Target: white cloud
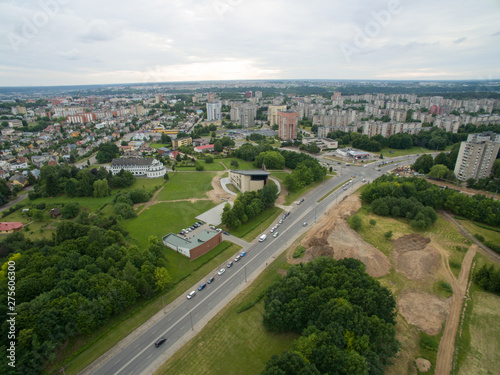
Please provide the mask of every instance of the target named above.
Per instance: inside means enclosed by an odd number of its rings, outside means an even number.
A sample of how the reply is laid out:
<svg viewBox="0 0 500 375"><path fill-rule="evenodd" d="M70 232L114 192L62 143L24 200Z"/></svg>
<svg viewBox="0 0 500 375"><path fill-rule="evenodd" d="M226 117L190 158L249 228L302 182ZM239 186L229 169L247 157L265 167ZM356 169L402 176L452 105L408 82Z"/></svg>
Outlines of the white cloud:
<svg viewBox="0 0 500 375"><path fill-rule="evenodd" d="M51 85L141 81L150 70L163 80L185 80L295 78L367 79L384 77L388 79L439 78L475 78L477 71L484 71L495 78L500 78L500 67L494 62L500 60L500 51L497 47L499 4L496 0L443 0L439 2L427 0L392 0L397 8L389 8L389 0L312 0L308 2L301 0L173 0L169 1L155 0L139 3L129 0L103 2L96 0L41 0L54 2L61 1L58 8L35 33L18 44L15 51L7 35L22 35L23 27L44 9L37 0L26 1L0 4L0 52L3 64L11 74L0 74L0 85ZM358 51L347 59L339 47L340 42L354 46ZM360 32L370 32L362 46L356 45L356 36Z"/></svg>

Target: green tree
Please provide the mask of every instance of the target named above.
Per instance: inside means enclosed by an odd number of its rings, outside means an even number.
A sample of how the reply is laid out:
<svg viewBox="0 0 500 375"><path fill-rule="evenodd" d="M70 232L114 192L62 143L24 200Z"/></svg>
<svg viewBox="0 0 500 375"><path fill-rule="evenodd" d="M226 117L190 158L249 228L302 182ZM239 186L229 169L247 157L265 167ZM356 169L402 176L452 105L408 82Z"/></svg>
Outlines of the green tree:
<svg viewBox="0 0 500 375"><path fill-rule="evenodd" d="M172 277L170 275L168 271L165 267L157 267L154 272L154 277L156 281L156 291L162 291L168 287L172 281Z"/></svg>
<svg viewBox="0 0 500 375"><path fill-rule="evenodd" d="M350 224L351 228L357 231L362 228L362 218L357 215L353 215L350 219Z"/></svg>
<svg viewBox="0 0 500 375"><path fill-rule="evenodd" d="M424 154L418 158L412 166L413 169L420 173L424 173L425 174L429 173L429 172L434 164L434 160L431 155L427 154Z"/></svg>
<svg viewBox="0 0 500 375"><path fill-rule="evenodd" d="M61 209L61 211L62 217L68 219L75 218L78 214L80 210L80 206L78 202L69 202L71 203L66 203Z"/></svg>
<svg viewBox="0 0 500 375"><path fill-rule="evenodd" d="M388 240L389 240L393 237L393 233L391 229L390 231L388 231L384 233L384 237Z"/></svg>
<svg viewBox="0 0 500 375"><path fill-rule="evenodd" d="M223 146L221 140L217 140L216 142L215 140L214 147L214 152L222 152L223 150Z"/></svg>
<svg viewBox="0 0 500 375"><path fill-rule="evenodd" d="M68 196L69 197L75 197L78 193L78 180L74 179L76 178L72 178L68 180L67 180L65 184L65 192Z"/></svg>
<svg viewBox="0 0 500 375"><path fill-rule="evenodd" d="M94 197L98 198L105 197L109 195L109 190L108 181L105 179L101 180L96 180L93 184L93 191Z"/></svg>
<svg viewBox="0 0 500 375"><path fill-rule="evenodd" d="M118 147L115 143L107 142L106 143L102 143L99 147L99 151L96 155L96 159L98 163L102 164L103 163L109 163L115 158L119 156L119 151Z"/></svg>
<svg viewBox="0 0 500 375"><path fill-rule="evenodd" d="M431 177L440 179L444 179L450 172L448 168L444 165L440 164L437 164L432 167L428 175Z"/></svg>

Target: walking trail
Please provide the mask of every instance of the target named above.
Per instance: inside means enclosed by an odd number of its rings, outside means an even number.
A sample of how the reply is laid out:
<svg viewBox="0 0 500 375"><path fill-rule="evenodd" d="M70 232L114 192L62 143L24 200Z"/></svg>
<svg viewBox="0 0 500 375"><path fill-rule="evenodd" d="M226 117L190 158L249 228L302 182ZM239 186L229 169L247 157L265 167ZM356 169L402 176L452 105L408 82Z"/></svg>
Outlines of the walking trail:
<svg viewBox="0 0 500 375"><path fill-rule="evenodd" d="M452 300L445 326L444 332L440 342L437 357L435 375L449 375L452 368L452 364L455 347L455 339L460 320L464 300L468 287L469 276L474 257L477 251L477 245L472 245L469 249L464 258L458 279L456 279L451 275L453 293ZM448 272L452 273L448 266L447 268Z"/></svg>

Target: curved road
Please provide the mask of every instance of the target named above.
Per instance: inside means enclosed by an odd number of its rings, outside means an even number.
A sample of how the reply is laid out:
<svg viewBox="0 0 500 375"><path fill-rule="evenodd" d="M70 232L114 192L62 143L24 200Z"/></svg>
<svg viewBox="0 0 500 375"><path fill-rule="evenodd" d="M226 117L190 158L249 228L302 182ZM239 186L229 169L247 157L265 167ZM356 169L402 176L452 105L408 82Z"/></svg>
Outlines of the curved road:
<svg viewBox="0 0 500 375"><path fill-rule="evenodd" d="M344 167L342 175L329 179L315 189L304 196L305 201L301 205L293 204L289 206L291 214L285 219L279 230L280 235L274 239L266 229L268 236L264 242L253 242L246 251L247 255L237 262L219 277L215 272L202 280L171 304L162 316L161 312L154 317L87 368L80 374L115 375L127 375L150 374L155 370L200 329L253 279L278 255L282 252L326 211L330 205L337 203L341 197L350 193L363 184L362 178L371 181L394 167L394 164L384 165L379 173L377 165L364 167ZM355 173L356 177L345 192L341 187L318 203L318 201L336 187L351 179ZM199 285L215 273L215 281L200 292L196 289ZM168 340L158 348L154 347L154 342L163 335ZM196 294L190 301L184 296L191 290L196 290ZM410 159L410 157L390 159L395 163ZM303 226L304 221L309 224Z"/></svg>

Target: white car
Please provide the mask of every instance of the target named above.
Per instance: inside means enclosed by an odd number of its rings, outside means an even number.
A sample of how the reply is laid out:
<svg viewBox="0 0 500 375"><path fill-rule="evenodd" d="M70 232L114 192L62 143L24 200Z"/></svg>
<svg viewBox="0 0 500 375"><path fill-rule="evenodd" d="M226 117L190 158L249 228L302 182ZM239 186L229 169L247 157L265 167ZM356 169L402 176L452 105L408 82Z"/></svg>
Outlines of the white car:
<svg viewBox="0 0 500 375"><path fill-rule="evenodd" d="M187 299L190 299L194 297L196 293L194 290L192 291L187 295Z"/></svg>
<svg viewBox="0 0 500 375"><path fill-rule="evenodd" d="M224 268L220 269L220 271L218 273L219 276L223 274L225 272L225 268Z"/></svg>
<svg viewBox="0 0 500 375"><path fill-rule="evenodd" d="M270 233L272 233L276 230L275 229L274 227L270 229Z"/></svg>

